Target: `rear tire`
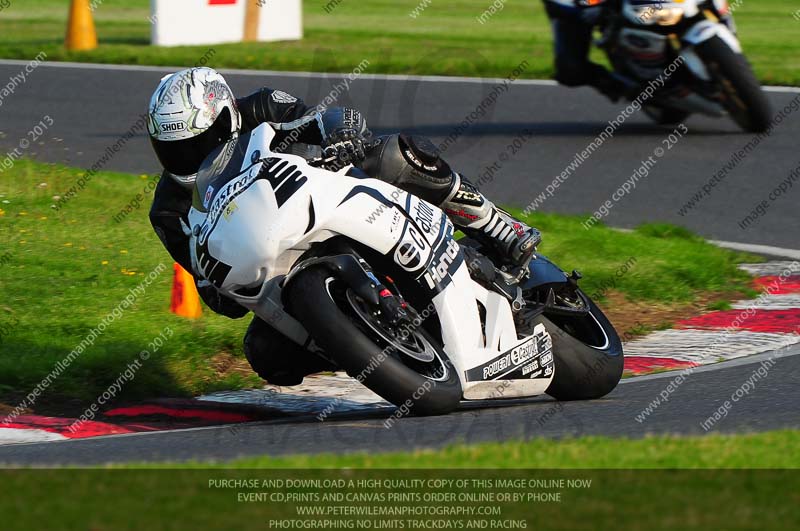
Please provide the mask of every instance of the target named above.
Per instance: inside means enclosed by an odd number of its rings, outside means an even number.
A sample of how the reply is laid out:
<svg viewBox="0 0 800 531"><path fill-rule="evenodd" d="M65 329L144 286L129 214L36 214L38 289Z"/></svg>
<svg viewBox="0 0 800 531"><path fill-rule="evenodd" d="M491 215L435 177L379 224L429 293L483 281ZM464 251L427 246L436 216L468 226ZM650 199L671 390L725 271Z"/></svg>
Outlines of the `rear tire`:
<svg viewBox="0 0 800 531"><path fill-rule="evenodd" d="M582 316L549 315L539 317L552 336L555 371L553 380L546 392L553 397L562 401L595 399L603 397L612 391L620 381L624 367L624 360L621 341L613 326L598 307L590 300L590 312Z"/></svg>
<svg viewBox="0 0 800 531"><path fill-rule="evenodd" d="M766 96L754 74L751 66L745 56L734 51L719 37L712 38L696 46L696 52L706 65L713 79L719 82L721 90L725 96L724 106L736 123L744 130L756 133L766 131L771 124L772 116L771 106Z"/></svg>
<svg viewBox="0 0 800 531"><path fill-rule="evenodd" d="M420 326L408 331L424 338L436 351L436 360L441 363L443 371L441 377L435 380L422 375L405 364L397 351L379 345L374 333L367 336L364 325L356 326L357 316L345 313L340 307L347 304L346 300L334 300L336 289L331 289L328 284L340 282L331 272L319 267L309 269L299 274L290 285L287 300L291 314L300 321L325 353L348 373L374 392L398 407L405 406L416 415L435 415L446 414L457 407L462 395L462 391L458 375L440 345Z"/></svg>

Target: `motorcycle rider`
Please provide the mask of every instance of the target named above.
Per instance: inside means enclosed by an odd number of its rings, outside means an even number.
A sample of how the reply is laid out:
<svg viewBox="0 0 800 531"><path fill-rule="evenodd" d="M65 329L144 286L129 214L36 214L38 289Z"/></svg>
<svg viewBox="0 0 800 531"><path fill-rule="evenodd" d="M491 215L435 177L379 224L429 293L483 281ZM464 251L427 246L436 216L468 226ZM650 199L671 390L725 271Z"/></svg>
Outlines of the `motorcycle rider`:
<svg viewBox="0 0 800 531"><path fill-rule="evenodd" d="M631 91L631 87L604 67L589 60L593 29L599 24L607 9L611 9L613 3L606 0L544 0L546 11L550 19L554 40L554 54L555 78L560 84L570 87L591 86L615 102Z"/></svg>
<svg viewBox="0 0 800 531"><path fill-rule="evenodd" d="M602 66L589 60L593 31L612 10L621 10L621 0L543 0L551 25L554 38L555 78L560 84L570 87L591 86L615 102L624 97L630 100L637 98L640 88ZM721 11L716 6L712 8L721 21L735 34L736 28L731 9L726 5ZM654 2L653 7L658 8L662 5L658 2Z"/></svg>
<svg viewBox="0 0 800 531"><path fill-rule="evenodd" d="M308 153L311 146L320 146L326 156L334 157L339 168L352 164L371 176L393 184L443 208L458 227L482 243L493 246L511 265L526 266L540 240L539 233L496 207L466 179L441 158L432 142L424 137L395 134L371 140L365 118L353 108L311 108L298 98L279 90L264 88L237 100L222 76L211 68L198 67L163 77L150 101L148 126L151 144L164 170L156 189L150 217L153 228L172 257L188 271L193 272L189 249L188 220L196 174L203 160L214 149L239 133L247 133L266 121L277 131L273 149L298 154ZM297 385L307 374L332 369L330 363L298 346L255 316L244 339L245 352L252 365L256 359L260 375L275 385ZM201 297L213 311L232 318L241 318L249 311L218 292L206 280L198 279L197 286Z"/></svg>

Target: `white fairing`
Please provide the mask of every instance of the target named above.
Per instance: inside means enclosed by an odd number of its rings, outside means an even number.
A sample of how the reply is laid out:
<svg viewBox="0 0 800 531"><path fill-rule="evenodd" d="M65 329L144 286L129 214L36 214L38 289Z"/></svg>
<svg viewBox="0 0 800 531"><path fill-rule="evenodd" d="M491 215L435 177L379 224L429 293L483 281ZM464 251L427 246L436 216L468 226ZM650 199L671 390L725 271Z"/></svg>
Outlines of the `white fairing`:
<svg viewBox="0 0 800 531"><path fill-rule="evenodd" d="M693 47L688 47L681 50L681 55L684 60L684 64L689 68L693 75L702 80L707 81L711 81L711 76L704 62L697 54Z"/></svg>
<svg viewBox="0 0 800 531"><path fill-rule="evenodd" d="M444 348L457 370L466 399L543 395L550 383L554 373L550 337L542 324L537 327L534 335L518 340L510 306L499 294L489 292L471 279L459 247L452 238L453 226L440 209L383 181L346 176L346 168L337 173L310 166L298 156L270 152L269 147L276 132L267 123L252 131L239 174L218 189L210 187L203 198L203 209L192 208L188 217L193 233L191 245L195 270L222 291L297 342L303 343L308 336L303 327L280 307L279 284L301 254L314 243L342 234L394 259L396 263L436 293L432 298L441 324ZM486 338L482 332L478 302L486 308Z"/></svg>
<svg viewBox="0 0 800 531"><path fill-rule="evenodd" d="M627 23L611 34L615 40L609 55L616 70L637 83L655 82L657 87L663 85L674 59L674 46L678 46L683 65L697 78L704 81L712 81L712 77L705 63L696 52L696 46L714 37L719 37L736 53L742 53L740 42L731 30L733 24L727 2L721 0L715 1L715 6L725 18L725 22L718 21L714 16L702 16L700 8L707 9L699 0L661 1L623 0L622 13ZM689 113L701 113L718 118L727 114L721 103L693 91L667 90L658 96L660 104ZM681 22L694 18L691 23L680 26Z"/></svg>
<svg viewBox="0 0 800 531"><path fill-rule="evenodd" d="M681 37L685 43L695 46L716 36L721 38L735 53L742 53L741 45L738 39L726 25L708 20L704 20L697 23Z"/></svg>
<svg viewBox="0 0 800 531"><path fill-rule="evenodd" d="M664 65L668 63L667 48L668 44L667 37L644 29L630 28L621 28L619 35L619 46L626 58L626 66L639 80L644 81L655 80L664 73Z"/></svg>

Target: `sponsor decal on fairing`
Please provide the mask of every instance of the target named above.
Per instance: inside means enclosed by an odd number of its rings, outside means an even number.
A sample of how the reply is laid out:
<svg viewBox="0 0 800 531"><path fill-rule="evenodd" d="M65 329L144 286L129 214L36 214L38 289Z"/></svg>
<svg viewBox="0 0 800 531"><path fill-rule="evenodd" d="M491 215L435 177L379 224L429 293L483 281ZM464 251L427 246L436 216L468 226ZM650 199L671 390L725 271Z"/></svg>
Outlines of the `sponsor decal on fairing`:
<svg viewBox="0 0 800 531"><path fill-rule="evenodd" d="M543 378L549 377L553 371L552 342L548 333L544 332L534 337L482 365L466 371L466 378L468 382L480 381L526 379Z"/></svg>

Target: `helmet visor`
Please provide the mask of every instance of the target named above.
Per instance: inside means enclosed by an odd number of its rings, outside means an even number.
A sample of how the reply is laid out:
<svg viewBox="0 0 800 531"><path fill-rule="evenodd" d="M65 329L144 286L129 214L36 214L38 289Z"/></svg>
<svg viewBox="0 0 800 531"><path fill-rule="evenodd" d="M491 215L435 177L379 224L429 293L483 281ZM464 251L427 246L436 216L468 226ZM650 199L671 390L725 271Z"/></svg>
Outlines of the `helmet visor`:
<svg viewBox="0 0 800 531"><path fill-rule="evenodd" d="M159 140L151 137L151 142L157 157L164 168L173 175L186 176L197 173L202 161L217 147L229 139L231 135L231 117L228 109L224 109L210 128L198 135L187 139L167 141Z"/></svg>

